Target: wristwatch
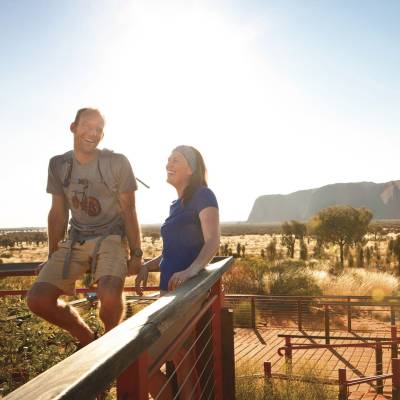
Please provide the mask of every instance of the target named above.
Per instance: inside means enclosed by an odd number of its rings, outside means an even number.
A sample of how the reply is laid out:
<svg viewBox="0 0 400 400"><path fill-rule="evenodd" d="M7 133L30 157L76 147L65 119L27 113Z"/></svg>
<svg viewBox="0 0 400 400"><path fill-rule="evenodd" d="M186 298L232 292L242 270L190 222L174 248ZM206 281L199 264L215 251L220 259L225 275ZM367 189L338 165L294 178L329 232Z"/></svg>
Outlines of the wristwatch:
<svg viewBox="0 0 400 400"><path fill-rule="evenodd" d="M131 249L131 256L138 257L136 258L141 258L143 256L143 252L141 248L133 248L135 249Z"/></svg>

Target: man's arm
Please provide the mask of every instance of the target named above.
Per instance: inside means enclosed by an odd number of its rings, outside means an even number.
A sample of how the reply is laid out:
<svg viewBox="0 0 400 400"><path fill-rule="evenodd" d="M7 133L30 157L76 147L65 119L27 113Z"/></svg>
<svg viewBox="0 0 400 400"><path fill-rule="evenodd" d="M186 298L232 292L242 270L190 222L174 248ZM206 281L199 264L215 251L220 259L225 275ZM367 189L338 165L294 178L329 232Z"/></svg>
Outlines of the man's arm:
<svg viewBox="0 0 400 400"><path fill-rule="evenodd" d="M133 249L140 248L141 244L140 231L136 212L135 203L135 196L134 192L125 192L119 194L119 200L122 212L122 216L124 221L125 229L129 245L131 251L131 255L130 259L128 263L128 275L138 274L139 269L143 262L141 257L136 257L132 255Z"/></svg>
<svg viewBox="0 0 400 400"><path fill-rule="evenodd" d="M58 243L64 239L66 225L67 223L65 211L65 204L64 195L54 194L52 196L52 203L51 208L48 215L48 250L49 258L58 248Z"/></svg>

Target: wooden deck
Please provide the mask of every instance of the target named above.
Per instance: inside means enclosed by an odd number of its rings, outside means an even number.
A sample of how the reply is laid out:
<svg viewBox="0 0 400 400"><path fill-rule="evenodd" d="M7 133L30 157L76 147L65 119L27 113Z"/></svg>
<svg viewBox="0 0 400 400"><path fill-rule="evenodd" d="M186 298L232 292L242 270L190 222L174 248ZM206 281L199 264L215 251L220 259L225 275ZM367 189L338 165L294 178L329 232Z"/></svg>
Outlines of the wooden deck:
<svg viewBox="0 0 400 400"><path fill-rule="evenodd" d="M371 348L339 348L335 350L324 349L294 350L292 365L294 374L300 373L303 368L316 371L320 377L338 380L338 368L346 368L348 380L364 376L376 375L375 366L375 351ZM284 338L280 338L277 334L305 334L305 332L290 329L260 328L256 330L241 328L235 328L235 354L236 368L240 376L240 368L244 365L251 365L251 369L256 373L263 373L263 361L270 361L272 365L272 373L285 373L285 357L280 357L277 352L278 348L284 346ZM376 399L389 399L391 394L391 380L387 380L384 384L384 396L376 395L373 384L363 384L349 388L351 394L349 399L371 400ZM383 373L391 373L391 351L390 347L383 347ZM332 332L331 335L351 337L359 336L366 337L378 336L373 332L353 334L341 331L342 332ZM322 344L326 342L322 339L312 339L302 338L300 339L292 339L292 343ZM307 335L324 335L322 331L307 331ZM350 343L345 340L331 340L331 344ZM352 339L351 343L361 343ZM382 337L390 336L378 334Z"/></svg>

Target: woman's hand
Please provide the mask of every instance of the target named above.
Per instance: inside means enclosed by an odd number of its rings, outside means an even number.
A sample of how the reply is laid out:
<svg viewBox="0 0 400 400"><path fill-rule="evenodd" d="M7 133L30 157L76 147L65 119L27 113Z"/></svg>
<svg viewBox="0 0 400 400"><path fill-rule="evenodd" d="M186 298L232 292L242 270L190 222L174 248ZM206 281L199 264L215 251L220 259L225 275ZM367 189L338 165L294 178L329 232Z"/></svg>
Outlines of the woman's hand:
<svg viewBox="0 0 400 400"><path fill-rule="evenodd" d="M141 290L141 282L143 282L143 284L142 286L147 286L148 275L149 273L148 268L146 265L142 265L139 270L139 271L135 280L135 290L138 295L141 296L143 295L143 291Z"/></svg>
<svg viewBox="0 0 400 400"><path fill-rule="evenodd" d="M188 269L173 274L168 283L168 291L172 291L183 284L184 282L193 277L197 275L197 272L195 272L190 268L186 268Z"/></svg>

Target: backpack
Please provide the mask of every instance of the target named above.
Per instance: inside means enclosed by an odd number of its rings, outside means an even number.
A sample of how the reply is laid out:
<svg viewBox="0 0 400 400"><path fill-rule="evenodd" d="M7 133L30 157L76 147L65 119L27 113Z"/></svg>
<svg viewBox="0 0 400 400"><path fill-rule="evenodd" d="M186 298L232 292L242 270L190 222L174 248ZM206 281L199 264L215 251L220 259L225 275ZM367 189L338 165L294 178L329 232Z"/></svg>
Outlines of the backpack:
<svg viewBox="0 0 400 400"><path fill-rule="evenodd" d="M100 151L98 165L100 176L103 182L112 193L116 197L118 190L118 185L117 181L112 173L111 164L112 155L114 154L112 150L104 149ZM65 153L61 156L62 163L61 168L61 174L60 178L64 188L68 187L70 183L71 179L72 172L73 166L73 152L72 150Z"/></svg>

